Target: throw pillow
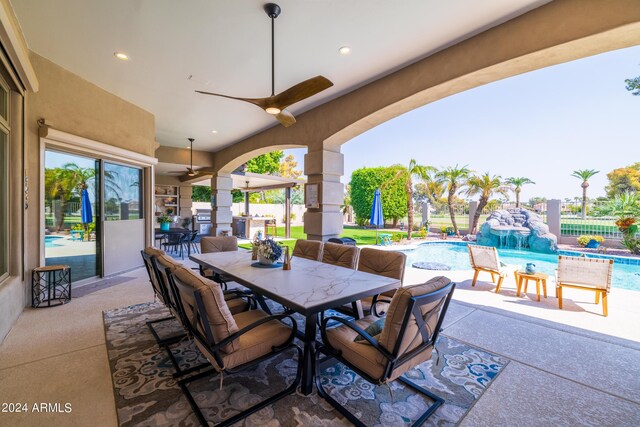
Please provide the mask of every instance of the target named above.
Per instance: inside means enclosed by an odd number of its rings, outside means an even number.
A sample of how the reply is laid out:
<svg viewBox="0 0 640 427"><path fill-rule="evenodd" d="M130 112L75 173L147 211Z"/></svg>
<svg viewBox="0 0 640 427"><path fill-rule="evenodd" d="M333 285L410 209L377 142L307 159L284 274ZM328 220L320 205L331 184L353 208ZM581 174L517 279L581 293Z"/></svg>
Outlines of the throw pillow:
<svg viewBox="0 0 640 427"><path fill-rule="evenodd" d="M382 317L374 322L364 329L365 332L371 336L374 337L382 332L386 318ZM359 334L355 337L354 342L366 344L369 344L362 335Z"/></svg>

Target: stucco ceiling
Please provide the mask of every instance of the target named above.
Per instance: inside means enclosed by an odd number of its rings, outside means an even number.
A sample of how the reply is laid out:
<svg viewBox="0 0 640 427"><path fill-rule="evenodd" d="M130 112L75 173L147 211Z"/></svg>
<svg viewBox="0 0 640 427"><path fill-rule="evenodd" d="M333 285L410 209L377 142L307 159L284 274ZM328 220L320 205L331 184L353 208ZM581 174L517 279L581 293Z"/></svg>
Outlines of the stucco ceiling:
<svg viewBox="0 0 640 427"><path fill-rule="evenodd" d="M30 49L91 82L155 114L157 140L161 145L185 147L189 136L196 138L196 149L215 151L276 124L274 119L256 107L242 102L196 94L196 89L246 97L268 96L270 92L270 22L263 10L264 0L223 1L219 0L192 0L181 2L169 0L11 0ZM306 79L321 74L333 81L335 86L289 109L298 114L455 43L544 4L550 0L401 0L281 0L282 13L276 21L276 93ZM117 60L112 54L118 50L130 56L130 61ZM350 46L353 52L345 56L338 54L340 46Z"/></svg>

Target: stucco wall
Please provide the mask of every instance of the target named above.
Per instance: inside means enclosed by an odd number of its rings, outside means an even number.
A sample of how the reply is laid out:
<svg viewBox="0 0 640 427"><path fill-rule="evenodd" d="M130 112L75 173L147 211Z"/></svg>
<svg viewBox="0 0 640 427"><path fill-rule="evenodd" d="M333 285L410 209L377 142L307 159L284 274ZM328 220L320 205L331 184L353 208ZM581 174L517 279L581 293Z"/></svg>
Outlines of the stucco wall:
<svg viewBox="0 0 640 427"><path fill-rule="evenodd" d="M41 197L40 190L40 148L37 119L44 118L59 130L146 155L153 156L156 148L155 135L155 120L152 114L106 91L36 54L31 52L29 56L40 84L38 93L28 92L25 99L25 170L30 184L29 207L25 212L24 225L24 265L25 279L20 292L13 288L2 293L0 307L7 316L0 316L0 342L8 331L24 305L29 303L30 281L31 270L40 264L40 219L39 202ZM21 179L11 183L12 188L21 193ZM18 308L7 315L6 307ZM21 210L20 206L14 206L15 212L19 215Z"/></svg>

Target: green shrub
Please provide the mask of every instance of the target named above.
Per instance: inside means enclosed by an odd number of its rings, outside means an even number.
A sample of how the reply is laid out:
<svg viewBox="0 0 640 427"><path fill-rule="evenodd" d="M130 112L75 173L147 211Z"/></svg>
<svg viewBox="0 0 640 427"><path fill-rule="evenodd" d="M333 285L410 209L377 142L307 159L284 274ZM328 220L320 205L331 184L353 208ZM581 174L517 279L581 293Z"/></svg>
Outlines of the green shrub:
<svg viewBox="0 0 640 427"><path fill-rule="evenodd" d="M392 241L395 242L401 242L401 241L403 238L403 233L397 232L396 232L392 234Z"/></svg>
<svg viewBox="0 0 640 427"><path fill-rule="evenodd" d="M451 226L447 227L446 226L446 231L447 235L451 235L450 236L455 234L455 228Z"/></svg>
<svg viewBox="0 0 640 427"><path fill-rule="evenodd" d="M420 229L419 234L421 239L425 239L427 237L428 233L427 229L426 227L422 227L424 228Z"/></svg>
<svg viewBox="0 0 640 427"><path fill-rule="evenodd" d="M374 193L377 188L381 189L382 208L384 217L387 222L396 222L407 215L407 194L404 180L396 179L398 171L397 165L391 167L362 168L353 171L350 184L351 205L356 217L356 222L360 225L362 221L367 221L370 216Z"/></svg>
<svg viewBox="0 0 640 427"><path fill-rule="evenodd" d="M445 226L441 226L440 229L441 232L443 233L447 233L447 231L449 227Z"/></svg>
<svg viewBox="0 0 640 427"><path fill-rule="evenodd" d="M584 247L585 246L592 240L594 240L600 243L604 242L605 239L601 236L595 235L582 235L577 238L578 245L579 244Z"/></svg>

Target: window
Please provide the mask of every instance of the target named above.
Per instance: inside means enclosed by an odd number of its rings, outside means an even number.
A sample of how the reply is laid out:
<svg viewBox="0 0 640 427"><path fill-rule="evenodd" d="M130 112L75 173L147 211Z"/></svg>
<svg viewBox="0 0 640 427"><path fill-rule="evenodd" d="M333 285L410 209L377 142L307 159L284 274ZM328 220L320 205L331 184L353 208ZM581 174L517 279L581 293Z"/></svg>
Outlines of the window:
<svg viewBox="0 0 640 427"><path fill-rule="evenodd" d="M8 236L9 196L9 191L8 182L9 178L8 169L8 147L9 141L8 110L9 90L2 80L0 83L0 279L7 275L9 262L8 255L9 250L8 245L9 236Z"/></svg>
<svg viewBox="0 0 640 427"><path fill-rule="evenodd" d="M105 162L104 167L104 200L105 220L109 221L120 220L131 220L143 218L142 201L142 169Z"/></svg>

